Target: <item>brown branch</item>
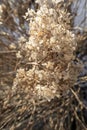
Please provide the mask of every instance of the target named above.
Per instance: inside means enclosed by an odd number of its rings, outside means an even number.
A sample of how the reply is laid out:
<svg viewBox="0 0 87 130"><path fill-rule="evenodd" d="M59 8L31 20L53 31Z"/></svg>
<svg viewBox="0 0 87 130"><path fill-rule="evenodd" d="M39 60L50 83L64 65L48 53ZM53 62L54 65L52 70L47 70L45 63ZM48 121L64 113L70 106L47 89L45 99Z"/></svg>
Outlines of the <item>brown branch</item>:
<svg viewBox="0 0 87 130"><path fill-rule="evenodd" d="M80 119L77 114L76 111L74 113L76 118L82 126L84 129L85 130L87 130L87 129L84 124Z"/></svg>
<svg viewBox="0 0 87 130"><path fill-rule="evenodd" d="M75 97L81 107L87 109L87 108L79 98L76 93L71 87L70 89L71 91Z"/></svg>

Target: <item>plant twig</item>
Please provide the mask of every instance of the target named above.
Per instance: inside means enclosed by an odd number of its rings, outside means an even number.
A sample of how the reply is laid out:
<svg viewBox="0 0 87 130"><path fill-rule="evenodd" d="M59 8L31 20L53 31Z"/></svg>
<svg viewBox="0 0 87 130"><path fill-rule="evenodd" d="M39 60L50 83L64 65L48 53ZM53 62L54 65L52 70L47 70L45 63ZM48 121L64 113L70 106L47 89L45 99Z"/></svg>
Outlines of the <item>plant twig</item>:
<svg viewBox="0 0 87 130"><path fill-rule="evenodd" d="M87 109L87 108L79 98L76 93L71 87L70 89L71 91L75 97L81 107Z"/></svg>

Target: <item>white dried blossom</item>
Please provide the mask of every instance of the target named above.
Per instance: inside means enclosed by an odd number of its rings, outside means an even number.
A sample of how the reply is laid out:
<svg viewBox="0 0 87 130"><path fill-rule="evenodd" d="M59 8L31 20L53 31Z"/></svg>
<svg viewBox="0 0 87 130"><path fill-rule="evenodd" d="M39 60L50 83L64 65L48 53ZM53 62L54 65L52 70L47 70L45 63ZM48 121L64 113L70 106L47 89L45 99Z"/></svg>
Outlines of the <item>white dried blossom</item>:
<svg viewBox="0 0 87 130"><path fill-rule="evenodd" d="M16 54L17 58L21 58L22 57L20 53L20 52L19 50Z"/></svg>
<svg viewBox="0 0 87 130"><path fill-rule="evenodd" d="M29 17L30 18L30 22L29 24L30 28L29 33L30 34L29 41L24 44L24 48L20 50L21 54L24 58L23 60L26 61L25 65L23 66L24 70L19 70L15 80L18 83L17 86L21 86L21 89L28 87L29 89L33 91L33 93L35 97L35 93L39 98L43 98L49 101L55 97L55 96L59 97L60 93L65 91L69 89L69 87L72 87L76 81L78 73L74 71L74 70L76 66L72 65L72 61L73 61L75 57L73 54L77 46L74 35L70 30L70 24L69 26L70 18L70 14L64 6L64 3L60 2L60 0L54 0L48 1L50 0L45 1L41 1L37 1L40 2L40 9L35 12L32 13L32 10L28 10L27 17L28 18ZM82 69L79 65L78 70ZM19 83L18 78L21 78L20 82ZM62 6L59 5L61 4ZM30 17L31 14L31 19Z"/></svg>
<svg viewBox="0 0 87 130"><path fill-rule="evenodd" d="M60 2L64 2L64 0L53 0L51 1L57 4Z"/></svg>

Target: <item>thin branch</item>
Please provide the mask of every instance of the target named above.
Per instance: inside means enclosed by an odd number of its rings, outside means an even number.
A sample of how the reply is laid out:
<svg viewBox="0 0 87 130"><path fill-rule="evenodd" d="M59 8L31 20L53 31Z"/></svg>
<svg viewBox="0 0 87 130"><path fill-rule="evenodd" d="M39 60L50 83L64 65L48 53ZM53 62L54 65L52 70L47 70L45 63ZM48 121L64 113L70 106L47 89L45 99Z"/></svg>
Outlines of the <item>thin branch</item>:
<svg viewBox="0 0 87 130"><path fill-rule="evenodd" d="M82 123L82 127L85 129L83 130L87 130L87 129L84 124L80 119L77 114L75 110L74 114L75 112L75 116L77 120L78 120L81 125Z"/></svg>
<svg viewBox="0 0 87 130"><path fill-rule="evenodd" d="M70 88L71 92L72 92L76 99L79 103L79 105L83 108L87 109L87 108L79 98L76 93L72 88Z"/></svg>
<svg viewBox="0 0 87 130"><path fill-rule="evenodd" d="M0 51L0 54L4 54L11 53L16 53L18 51L15 50L11 50L13 51Z"/></svg>

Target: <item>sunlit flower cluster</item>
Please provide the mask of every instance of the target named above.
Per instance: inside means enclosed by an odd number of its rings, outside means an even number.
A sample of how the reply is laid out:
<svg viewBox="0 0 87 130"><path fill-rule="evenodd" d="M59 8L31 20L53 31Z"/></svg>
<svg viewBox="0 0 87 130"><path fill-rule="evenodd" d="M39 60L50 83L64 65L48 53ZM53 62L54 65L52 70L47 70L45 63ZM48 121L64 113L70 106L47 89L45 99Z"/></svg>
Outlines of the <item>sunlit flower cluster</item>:
<svg viewBox="0 0 87 130"><path fill-rule="evenodd" d="M25 17L28 22L29 20L29 28L30 26L29 34L30 36L28 42L22 45L21 49L18 51L17 56L20 61L21 61L20 68L17 72L16 79L15 77L13 89L15 90L15 89L20 91L21 90L31 96L32 95L36 96L40 98L46 99L49 101L55 97L55 96L60 97L60 94L64 92L65 93L69 88L73 86L77 79L77 77L81 67L79 65L75 65L73 61L75 58L74 54L73 54L76 49L77 44L76 44L74 35L70 30L70 13L68 12L64 3L56 0L54 1L45 1L45 3L41 4L39 9L35 12L34 10L30 9L29 8L27 13Z"/></svg>

